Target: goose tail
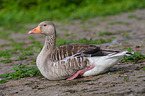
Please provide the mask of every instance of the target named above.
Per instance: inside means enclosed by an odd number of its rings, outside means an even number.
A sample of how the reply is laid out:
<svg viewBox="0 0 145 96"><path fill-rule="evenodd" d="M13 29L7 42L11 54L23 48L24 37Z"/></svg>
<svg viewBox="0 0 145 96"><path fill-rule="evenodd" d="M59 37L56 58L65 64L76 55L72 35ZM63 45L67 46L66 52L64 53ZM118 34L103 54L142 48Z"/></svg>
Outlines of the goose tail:
<svg viewBox="0 0 145 96"><path fill-rule="evenodd" d="M109 53L108 58L113 58L124 57L128 52L129 51L124 51L122 52L110 54Z"/></svg>

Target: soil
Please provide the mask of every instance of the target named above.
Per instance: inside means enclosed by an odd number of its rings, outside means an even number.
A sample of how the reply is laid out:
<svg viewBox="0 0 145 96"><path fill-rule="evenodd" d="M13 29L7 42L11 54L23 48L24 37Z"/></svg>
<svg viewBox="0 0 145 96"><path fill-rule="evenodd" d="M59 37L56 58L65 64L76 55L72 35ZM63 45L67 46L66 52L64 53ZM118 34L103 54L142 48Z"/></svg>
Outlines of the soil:
<svg viewBox="0 0 145 96"><path fill-rule="evenodd" d="M145 67L145 59L141 62L135 63L136 62L128 63L119 63L112 67L109 71L99 75L95 76L85 77L79 78L69 81L64 80L56 81L52 81L48 80L42 76L28 77L17 80L10 80L6 83L0 83L0 96L145 96L145 71L141 70ZM101 38L105 39L114 38L114 42L101 44L97 46L104 48L112 49L121 51L126 49L123 48L132 48L132 52L133 51L141 53L145 55L145 39L143 38L130 40L129 38L136 38L145 36L145 9L140 10L136 10L132 12L124 13L118 15L112 16L102 17L86 20L88 21L83 22L79 20L72 21L68 21L69 24L60 23L58 22L54 22L56 26L57 30L57 36L64 39L69 40L77 40L81 38L85 38L89 39L92 38L93 40ZM29 65L30 60L35 59L38 53L33 56L29 56L29 59L21 61L16 61L17 57L12 57L13 62L5 64L1 62L0 67L0 74L7 73L12 69L14 65L19 64ZM12 38L18 42L25 42L27 45L31 42L28 38L29 35L27 33L29 30L24 34L18 33L13 34L8 38ZM44 42L44 37L42 36L34 35L35 39L39 41ZM0 39L0 44L9 44L10 42L5 39ZM11 46L0 46L0 50L11 49ZM30 28L30 30L38 24L34 25L29 24L23 27ZM106 35L100 35L104 32L111 32L111 34ZM124 40L121 42L117 42L117 40Z"/></svg>

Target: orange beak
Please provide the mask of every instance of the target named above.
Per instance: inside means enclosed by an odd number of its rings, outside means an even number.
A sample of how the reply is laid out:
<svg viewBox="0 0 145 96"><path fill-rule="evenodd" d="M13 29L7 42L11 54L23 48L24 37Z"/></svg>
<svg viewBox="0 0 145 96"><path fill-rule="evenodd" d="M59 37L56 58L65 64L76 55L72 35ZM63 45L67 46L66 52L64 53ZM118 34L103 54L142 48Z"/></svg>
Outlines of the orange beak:
<svg viewBox="0 0 145 96"><path fill-rule="evenodd" d="M27 34L40 34L41 33L40 26L39 26L34 29L28 32L30 33Z"/></svg>

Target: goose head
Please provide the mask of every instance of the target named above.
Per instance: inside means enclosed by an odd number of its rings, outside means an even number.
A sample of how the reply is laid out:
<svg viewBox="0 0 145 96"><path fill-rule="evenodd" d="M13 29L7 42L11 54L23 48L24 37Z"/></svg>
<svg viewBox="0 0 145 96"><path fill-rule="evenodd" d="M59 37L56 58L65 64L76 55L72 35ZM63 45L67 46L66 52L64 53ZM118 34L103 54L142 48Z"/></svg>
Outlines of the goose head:
<svg viewBox="0 0 145 96"><path fill-rule="evenodd" d="M56 30L55 32L55 27L53 23L50 21L44 21L40 23L37 27L30 31L29 30L29 34L43 34L47 36L48 35L55 34Z"/></svg>

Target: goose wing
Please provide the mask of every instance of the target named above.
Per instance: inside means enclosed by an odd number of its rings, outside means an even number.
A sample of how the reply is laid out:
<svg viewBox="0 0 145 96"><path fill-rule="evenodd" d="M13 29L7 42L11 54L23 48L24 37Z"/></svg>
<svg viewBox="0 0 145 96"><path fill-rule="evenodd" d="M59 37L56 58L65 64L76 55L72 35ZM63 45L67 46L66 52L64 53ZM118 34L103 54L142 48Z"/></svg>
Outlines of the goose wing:
<svg viewBox="0 0 145 96"><path fill-rule="evenodd" d="M96 45L91 44L77 43L71 43L73 44L68 44L57 47L50 55L50 58L53 60L58 61L63 59L67 57L74 56L81 57L85 57L100 56L104 56L110 53L114 52L118 52L120 51L108 50L103 50L99 47Z"/></svg>

